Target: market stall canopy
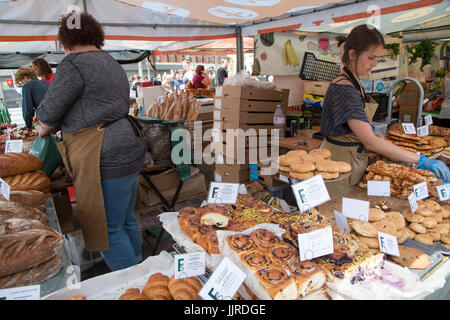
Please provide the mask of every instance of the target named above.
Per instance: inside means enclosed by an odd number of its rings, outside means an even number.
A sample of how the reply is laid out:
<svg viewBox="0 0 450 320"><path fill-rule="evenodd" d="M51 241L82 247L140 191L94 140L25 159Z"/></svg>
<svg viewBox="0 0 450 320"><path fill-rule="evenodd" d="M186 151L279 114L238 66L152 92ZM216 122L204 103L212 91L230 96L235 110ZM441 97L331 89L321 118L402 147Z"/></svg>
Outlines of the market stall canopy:
<svg viewBox="0 0 450 320"><path fill-rule="evenodd" d="M286 30L344 33L349 32L356 24L367 23L375 24L383 33L394 32L417 28L432 22L441 25L447 25L450 14L450 0L344 0L209 0L191 0L187 1L171 0L145 1L139 0L0 0L0 52L50 52L59 50L57 43L57 22L62 15L76 7L91 14L103 24L106 37L104 50L125 50L130 49L172 51L204 45L215 40L236 38L236 32L241 31L244 36L248 36Z"/></svg>

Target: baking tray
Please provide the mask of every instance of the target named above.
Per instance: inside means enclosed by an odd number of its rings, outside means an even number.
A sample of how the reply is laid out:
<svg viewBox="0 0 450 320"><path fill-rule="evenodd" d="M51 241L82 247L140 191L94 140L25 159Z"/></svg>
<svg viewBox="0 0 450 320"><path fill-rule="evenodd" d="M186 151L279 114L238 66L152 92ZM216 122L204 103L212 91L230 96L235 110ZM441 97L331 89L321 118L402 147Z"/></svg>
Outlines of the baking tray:
<svg viewBox="0 0 450 320"><path fill-rule="evenodd" d="M291 185L304 181L305 180L298 180L290 177L288 172L284 172L280 171L275 175L275 179L283 183L287 183L287 182L280 179L280 175L286 177ZM351 172L347 172L349 173L340 174L338 178L336 179L323 179L323 180L325 184L329 182L339 181L347 178L350 176Z"/></svg>
<svg viewBox="0 0 450 320"><path fill-rule="evenodd" d="M409 269L420 277L422 281L424 280L432 273L437 269L436 267L443 261L444 257L442 248L444 249L447 255L449 251L445 248L439 245L433 246L429 246L416 241L411 239L407 239L402 245L415 248L421 250L426 253L429 257L430 261L430 266L427 268L422 270L420 269Z"/></svg>

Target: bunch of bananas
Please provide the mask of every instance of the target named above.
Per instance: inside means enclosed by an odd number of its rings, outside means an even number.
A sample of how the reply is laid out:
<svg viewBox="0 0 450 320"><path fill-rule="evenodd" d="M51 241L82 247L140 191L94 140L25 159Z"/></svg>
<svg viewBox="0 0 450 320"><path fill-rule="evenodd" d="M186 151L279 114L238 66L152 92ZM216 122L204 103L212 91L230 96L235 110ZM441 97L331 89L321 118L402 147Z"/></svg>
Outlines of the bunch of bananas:
<svg viewBox="0 0 450 320"><path fill-rule="evenodd" d="M283 48L283 60L285 64L286 65L290 65L294 67L300 65L300 63L294 48L292 45L290 40L288 40L284 43Z"/></svg>

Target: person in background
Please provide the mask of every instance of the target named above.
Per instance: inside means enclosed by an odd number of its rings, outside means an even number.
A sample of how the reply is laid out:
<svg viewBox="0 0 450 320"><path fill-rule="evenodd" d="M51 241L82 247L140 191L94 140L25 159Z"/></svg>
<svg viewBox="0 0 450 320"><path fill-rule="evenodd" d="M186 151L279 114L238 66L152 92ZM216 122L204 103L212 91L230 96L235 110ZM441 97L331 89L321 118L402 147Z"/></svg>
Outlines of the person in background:
<svg viewBox="0 0 450 320"><path fill-rule="evenodd" d="M444 100L441 107L439 125L441 126L450 127L450 72L448 72L442 80L441 89L441 96Z"/></svg>
<svg viewBox="0 0 450 320"><path fill-rule="evenodd" d="M363 176L367 167L369 150L394 160L415 164L417 168L431 171L435 173L438 179L442 179L446 182L450 182L450 171L444 162L408 151L387 141L382 137L375 135L370 124L375 113L377 104L367 104L366 95L359 81L359 77L370 74L371 70L377 66L378 59L382 54L385 46L383 36L376 28L365 24L354 27L347 37L341 36L337 38L339 45L344 44L344 52L342 56L343 70L330 84L325 96L321 124L321 131L325 139L320 147L331 150L332 160L345 161L351 164L352 168L351 175L348 180L343 180L343 185L339 186L340 190L357 184Z"/></svg>
<svg viewBox="0 0 450 320"><path fill-rule="evenodd" d="M196 69L195 70L195 74L192 80L192 83L195 89L208 89L209 85L211 84L211 80L207 73L206 74L205 69L203 65L197 65Z"/></svg>
<svg viewBox="0 0 450 320"><path fill-rule="evenodd" d="M134 214L137 192L137 178L145 160L146 146L138 123L129 115L129 85L126 73L120 64L108 53L101 49L104 45L104 32L99 22L89 14L72 12L61 18L59 22L58 39L64 49L65 57L60 63L52 83L36 112L42 125L38 130L39 137L46 138L55 126L61 125L62 141L57 144L64 163L73 179L77 203L77 211L87 251L100 251L110 269L114 271L130 267L139 263L142 258L142 246L141 231ZM69 28L68 20L75 14L79 15L80 28Z"/></svg>
<svg viewBox="0 0 450 320"><path fill-rule="evenodd" d="M175 76L174 85L175 88L177 88L177 90L182 90L180 89L184 88L184 84L182 80L183 75L182 72L177 72Z"/></svg>
<svg viewBox="0 0 450 320"><path fill-rule="evenodd" d="M47 92L50 85L50 82L37 79L37 77L35 73L31 67L21 67L15 74L15 83L23 85L22 90L22 112L25 125L27 129L32 129L33 119L35 115L35 112L41 102L44 98Z"/></svg>
<svg viewBox="0 0 450 320"><path fill-rule="evenodd" d="M188 56L182 63L183 69L185 72L182 80L183 80L184 85L187 85L190 80L191 82L195 74L194 73L191 69L191 60Z"/></svg>
<svg viewBox="0 0 450 320"><path fill-rule="evenodd" d="M142 79L139 75L135 75L135 79L133 84L132 89L135 93L136 98L138 97L138 93L137 89L138 83L139 85L142 81L140 80Z"/></svg>
<svg viewBox="0 0 450 320"><path fill-rule="evenodd" d="M45 59L41 58L37 58L32 61L32 67L37 76L42 80L50 82L53 80L54 76L52 69L50 65Z"/></svg>
<svg viewBox="0 0 450 320"><path fill-rule="evenodd" d="M143 80L143 82L149 82L149 79L146 75Z"/></svg>
<svg viewBox="0 0 450 320"><path fill-rule="evenodd" d="M224 82L225 79L228 78L228 73L227 69L228 65L228 61L226 59L222 59L221 62L221 66L217 69L216 74L216 78L217 86L222 86Z"/></svg>

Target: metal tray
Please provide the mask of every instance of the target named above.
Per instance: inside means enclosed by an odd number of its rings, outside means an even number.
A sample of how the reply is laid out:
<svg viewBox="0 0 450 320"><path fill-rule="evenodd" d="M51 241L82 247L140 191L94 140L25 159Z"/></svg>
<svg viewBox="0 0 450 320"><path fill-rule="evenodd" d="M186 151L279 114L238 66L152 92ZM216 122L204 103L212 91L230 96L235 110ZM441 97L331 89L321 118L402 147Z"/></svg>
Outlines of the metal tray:
<svg viewBox="0 0 450 320"><path fill-rule="evenodd" d="M448 255L448 250L440 246L428 246L411 239L407 239L402 245L415 248L421 250L426 253L429 257L430 261L430 266L427 268L422 270L420 269L409 269L420 277L422 281L431 274L431 273L435 271L435 267L440 264L443 260L444 257L441 249L445 249Z"/></svg>
<svg viewBox="0 0 450 320"><path fill-rule="evenodd" d="M288 183L286 181L282 180L281 181L280 175L281 175L288 179L290 184L292 185L303 181L305 180L300 180L289 177L287 172L278 171L280 172L276 175L275 174L276 180L277 180L284 183ZM323 180L325 184L330 182L339 181L345 179L346 179L350 176L351 172L346 173L340 174L338 178L336 179L323 179Z"/></svg>

